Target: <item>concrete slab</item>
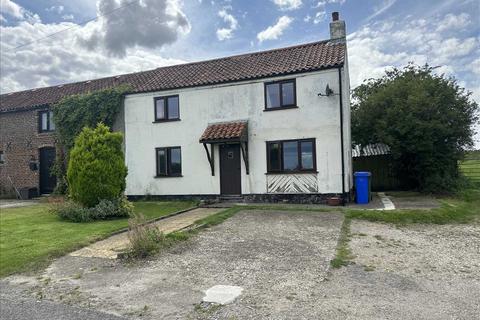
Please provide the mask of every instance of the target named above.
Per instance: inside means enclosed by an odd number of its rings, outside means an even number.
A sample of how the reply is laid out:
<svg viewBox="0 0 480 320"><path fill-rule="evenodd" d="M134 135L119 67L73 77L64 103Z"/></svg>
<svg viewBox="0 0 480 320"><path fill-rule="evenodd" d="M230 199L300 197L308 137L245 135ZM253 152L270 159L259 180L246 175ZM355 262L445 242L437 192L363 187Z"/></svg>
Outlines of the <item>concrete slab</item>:
<svg viewBox="0 0 480 320"><path fill-rule="evenodd" d="M71 253L70 256L98 258L116 259L119 253L126 250L129 244L128 232L125 232L118 234ZM155 222L154 225L161 231L166 234L186 228L192 225L196 221L221 211L223 209L209 208L199 208L168 218Z"/></svg>
<svg viewBox="0 0 480 320"><path fill-rule="evenodd" d="M205 291L205 295L203 299L204 302L208 302L213 303L224 305L228 304L234 301L242 292L243 288L238 286L222 285L216 285Z"/></svg>

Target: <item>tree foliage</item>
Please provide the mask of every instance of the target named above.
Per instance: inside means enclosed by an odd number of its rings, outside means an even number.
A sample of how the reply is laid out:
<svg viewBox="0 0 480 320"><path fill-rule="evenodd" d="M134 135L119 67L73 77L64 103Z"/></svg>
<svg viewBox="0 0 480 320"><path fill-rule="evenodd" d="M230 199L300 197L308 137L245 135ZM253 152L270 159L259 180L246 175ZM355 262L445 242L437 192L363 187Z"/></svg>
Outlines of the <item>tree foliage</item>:
<svg viewBox="0 0 480 320"><path fill-rule="evenodd" d="M71 151L67 172L67 178L69 186L69 193L72 199L86 207L94 207L102 200L111 200L119 198L122 194L125 188L125 180L127 173L127 169L124 163L124 157L122 149L122 133L111 133L108 127L101 123L94 129L85 127L75 140L75 144Z"/></svg>
<svg viewBox="0 0 480 320"><path fill-rule="evenodd" d="M62 145L68 150L73 146L75 137L81 132L84 127L95 127L100 121L111 128L123 102L123 96L128 90L128 86L119 86L117 87L96 91L85 94L67 96L53 106L54 121L56 125L56 133Z"/></svg>
<svg viewBox="0 0 480 320"><path fill-rule="evenodd" d="M384 143L390 146L397 174L403 179L406 186L428 192L438 192L453 191L458 181L459 173L457 163L463 156L465 150L473 146L474 125L478 123L478 104L470 98L471 93L460 87L455 79L435 74L433 67L410 64L403 68L386 71L384 76L378 79L369 79L354 90L352 110L352 138L354 144Z"/></svg>
<svg viewBox="0 0 480 320"><path fill-rule="evenodd" d="M68 157L68 152L73 146L75 137L79 134L84 127L94 127L99 123L103 123L111 128L123 102L123 97L130 87L122 85L112 88L92 92L85 94L67 96L53 106L53 111L54 121L56 125L56 134L59 140L60 145L65 149L61 156L56 159L53 169L53 173L57 178L57 186L55 192L64 194L67 190L66 179L65 175L66 169L66 162L64 157Z"/></svg>

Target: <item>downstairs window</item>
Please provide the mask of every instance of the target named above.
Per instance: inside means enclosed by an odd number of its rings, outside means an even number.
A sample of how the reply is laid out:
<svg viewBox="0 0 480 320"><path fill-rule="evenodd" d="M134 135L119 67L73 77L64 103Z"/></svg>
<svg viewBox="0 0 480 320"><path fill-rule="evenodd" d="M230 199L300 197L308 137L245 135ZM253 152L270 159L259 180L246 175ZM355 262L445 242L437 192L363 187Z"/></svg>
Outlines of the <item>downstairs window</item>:
<svg viewBox="0 0 480 320"><path fill-rule="evenodd" d="M160 148L156 148L156 177L177 177L181 176L182 172L181 167L181 147L164 147Z"/></svg>
<svg viewBox="0 0 480 320"><path fill-rule="evenodd" d="M315 139L303 139L299 140L287 140L267 142L267 173L283 173L306 172L316 172L316 166Z"/></svg>

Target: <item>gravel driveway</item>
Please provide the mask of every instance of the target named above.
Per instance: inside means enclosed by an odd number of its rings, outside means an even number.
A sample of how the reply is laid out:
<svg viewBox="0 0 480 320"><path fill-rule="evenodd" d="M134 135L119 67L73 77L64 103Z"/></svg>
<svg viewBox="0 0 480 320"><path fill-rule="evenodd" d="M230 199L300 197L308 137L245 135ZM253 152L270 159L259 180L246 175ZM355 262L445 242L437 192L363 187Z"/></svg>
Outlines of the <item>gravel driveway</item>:
<svg viewBox="0 0 480 320"><path fill-rule="evenodd" d="M327 319L450 319L480 319L480 225L412 225L398 228L392 225L353 220L351 227L352 237L350 248L355 256L353 265L336 270L332 274L328 283L324 288L324 299L320 300L319 308L323 308L322 315Z"/></svg>
<svg viewBox="0 0 480 320"><path fill-rule="evenodd" d="M400 228L392 225L353 220L351 224L351 240L349 245L355 257L350 266L329 270L329 261L333 256L343 218L340 213L323 213L280 211L242 211L222 224L203 231L190 240L175 246L149 261L128 265L116 260L67 256L57 260L40 276L13 276L0 283L1 294L32 296L138 319L400 319L478 319L480 314L480 225L413 225ZM201 302L206 290L218 285L238 286L243 290L233 303L223 306Z"/></svg>
<svg viewBox="0 0 480 320"><path fill-rule="evenodd" d="M95 309L116 314L151 319L292 319L314 319L318 313L312 296L325 279L329 268L329 261L333 258L343 218L339 213L325 213L278 211L242 211L220 225L203 231L193 238L164 252L150 261L135 265L127 265L116 260L67 256L57 260L39 278L19 276L10 278L9 290L18 290L47 299ZM221 307L201 302L206 290L216 285L231 285L243 288L242 294L232 303Z"/></svg>

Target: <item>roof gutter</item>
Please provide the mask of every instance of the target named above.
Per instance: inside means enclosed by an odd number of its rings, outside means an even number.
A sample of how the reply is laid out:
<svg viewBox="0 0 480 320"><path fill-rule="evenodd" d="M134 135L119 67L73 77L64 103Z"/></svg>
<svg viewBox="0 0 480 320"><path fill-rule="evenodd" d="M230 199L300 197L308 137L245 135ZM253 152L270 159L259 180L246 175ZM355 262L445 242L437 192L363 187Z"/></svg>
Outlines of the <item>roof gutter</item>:
<svg viewBox="0 0 480 320"><path fill-rule="evenodd" d="M338 67L339 90L339 96L340 118L340 132L341 152L342 174L342 202L344 206L345 204L346 200L345 187L345 169L344 142L343 115L343 100L342 77L342 67Z"/></svg>

